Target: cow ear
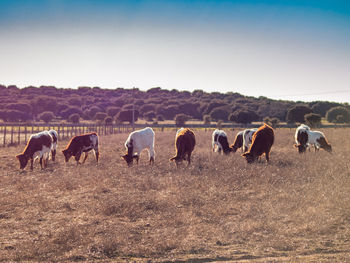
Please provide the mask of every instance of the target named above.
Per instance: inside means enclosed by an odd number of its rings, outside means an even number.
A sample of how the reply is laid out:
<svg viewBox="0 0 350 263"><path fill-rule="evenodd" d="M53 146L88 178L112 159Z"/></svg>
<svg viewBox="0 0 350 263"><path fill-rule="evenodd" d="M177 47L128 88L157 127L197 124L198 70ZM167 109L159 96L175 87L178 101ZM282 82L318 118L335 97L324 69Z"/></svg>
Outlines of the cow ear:
<svg viewBox="0 0 350 263"><path fill-rule="evenodd" d="M133 158L136 159L139 157L137 155L133 155Z"/></svg>
<svg viewBox="0 0 350 263"><path fill-rule="evenodd" d="M295 146L293 147L298 148L298 145L296 144L293 145Z"/></svg>
<svg viewBox="0 0 350 263"><path fill-rule="evenodd" d="M15 156L18 160L19 159L21 155L22 154L19 154Z"/></svg>
<svg viewBox="0 0 350 263"><path fill-rule="evenodd" d="M125 155L121 155L121 158L125 160L126 158L126 153Z"/></svg>

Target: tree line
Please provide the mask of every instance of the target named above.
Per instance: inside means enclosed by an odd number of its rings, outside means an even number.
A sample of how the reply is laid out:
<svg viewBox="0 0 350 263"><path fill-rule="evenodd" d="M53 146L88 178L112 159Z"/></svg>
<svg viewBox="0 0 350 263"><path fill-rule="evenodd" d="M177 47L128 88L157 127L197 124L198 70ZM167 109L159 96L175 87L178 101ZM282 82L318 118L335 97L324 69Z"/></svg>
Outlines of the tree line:
<svg viewBox="0 0 350 263"><path fill-rule="evenodd" d="M207 124L213 121L232 122L245 124L257 121L266 121L271 123L286 122L290 123L301 122L307 122L311 124L316 124L323 118L335 123L345 123L350 122L349 104L345 103L340 103L324 101L305 102L297 101L274 100L264 97L249 97L233 92L222 93L216 92L209 93L202 90L188 91L168 90L157 87L144 91L137 88L129 89L120 88L112 89L104 89L97 87L78 87L77 89L57 88L53 86L47 86L18 88L14 85L6 86L0 84L0 119L6 122L29 122L42 121L48 123L54 121L62 121L77 123L86 120L107 124L137 121L139 119L155 122L167 120L174 120L180 125L188 120L200 120Z"/></svg>

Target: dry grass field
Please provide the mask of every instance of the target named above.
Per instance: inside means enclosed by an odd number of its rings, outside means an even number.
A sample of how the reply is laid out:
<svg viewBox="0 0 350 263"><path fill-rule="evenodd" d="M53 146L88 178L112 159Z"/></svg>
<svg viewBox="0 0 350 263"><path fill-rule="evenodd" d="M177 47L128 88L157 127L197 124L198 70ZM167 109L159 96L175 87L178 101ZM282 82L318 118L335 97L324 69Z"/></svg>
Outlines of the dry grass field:
<svg viewBox="0 0 350 263"><path fill-rule="evenodd" d="M72 159L66 166L61 152L56 163L50 162L46 170L41 171L36 161L33 173L27 168L21 172L14 156L22 151L24 146L0 148L0 262L221 262L350 262L350 150L349 129L323 129L333 147L333 155L321 150L316 154L312 151L300 156L294 146L294 129L277 129L275 143L272 149L270 164L262 163L248 165L238 152L225 157L211 151L211 132L196 131L197 145L194 152L191 166L177 169L167 160L174 155L174 131L156 132L156 159L154 167L147 164L147 153L142 154L139 165L128 168L120 156L125 151L123 146L127 134L100 137L101 159L97 166L92 154L86 163L77 167ZM230 143L236 132L228 131ZM59 150L63 149L67 141L59 143Z"/></svg>

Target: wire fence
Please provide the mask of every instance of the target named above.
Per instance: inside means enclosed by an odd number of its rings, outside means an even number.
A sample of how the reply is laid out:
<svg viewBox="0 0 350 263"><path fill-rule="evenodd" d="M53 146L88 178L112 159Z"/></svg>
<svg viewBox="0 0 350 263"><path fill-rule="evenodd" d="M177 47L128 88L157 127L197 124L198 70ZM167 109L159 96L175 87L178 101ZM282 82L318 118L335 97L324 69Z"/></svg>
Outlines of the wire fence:
<svg viewBox="0 0 350 263"><path fill-rule="evenodd" d="M96 132L100 136L122 133L128 133L136 129L143 128L147 126L152 127L155 131L176 130L179 128L174 124L154 124L150 125L144 124L126 125L128 124L110 125L86 124L35 124L13 123L0 123L0 146L4 147L7 146L13 146L21 144L26 144L31 135L46 130L53 129L57 131L59 140L69 139L77 135L92 132ZM260 124L250 124L243 126L239 124L223 124L220 128L232 129L241 128L251 128L260 126ZM202 129L206 131L217 128L216 124L207 125L201 124L191 124L185 126L195 129ZM322 125L321 128L327 128L350 127L350 125ZM279 125L278 128L295 128L297 125Z"/></svg>

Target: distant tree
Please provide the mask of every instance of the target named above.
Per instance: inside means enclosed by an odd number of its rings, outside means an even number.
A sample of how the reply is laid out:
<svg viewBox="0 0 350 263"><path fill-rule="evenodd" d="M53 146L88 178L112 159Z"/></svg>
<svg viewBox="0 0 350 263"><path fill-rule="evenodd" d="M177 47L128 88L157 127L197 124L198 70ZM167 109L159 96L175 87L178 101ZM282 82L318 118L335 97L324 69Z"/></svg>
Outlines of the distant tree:
<svg viewBox="0 0 350 263"><path fill-rule="evenodd" d="M38 114L38 118L46 123L48 123L52 121L52 119L56 118L55 117L54 113L50 111L46 111L44 112L39 115Z"/></svg>
<svg viewBox="0 0 350 263"><path fill-rule="evenodd" d="M69 107L67 108L60 113L63 119L69 119L69 116L75 113L79 114L80 117L83 113L81 109L76 107Z"/></svg>
<svg viewBox="0 0 350 263"><path fill-rule="evenodd" d="M179 110L179 107L175 105L166 106L164 107L163 105L159 105L156 109L156 114L160 114L164 116L164 119L169 120L173 120L176 114L178 114Z"/></svg>
<svg viewBox="0 0 350 263"><path fill-rule="evenodd" d="M145 119L145 120L149 121L153 121L154 118L155 120L156 115L154 111L150 111L145 113L144 112L143 116Z"/></svg>
<svg viewBox="0 0 350 263"><path fill-rule="evenodd" d="M231 114L230 113L229 119L230 121L238 123L246 124L250 123L254 121L257 121L261 118L253 111L249 110L238 110Z"/></svg>
<svg viewBox="0 0 350 263"><path fill-rule="evenodd" d="M102 112L102 109L100 107L94 106L90 108L86 111L86 115L91 119L93 119L95 116L97 112Z"/></svg>
<svg viewBox="0 0 350 263"><path fill-rule="evenodd" d="M157 117L157 121L164 121L164 116L160 114L158 115L157 115L156 119Z"/></svg>
<svg viewBox="0 0 350 263"><path fill-rule="evenodd" d="M315 103L311 106L312 111L317 114L321 115L321 117L325 117L327 111L334 107L341 106L341 104L333 102L324 101L320 101Z"/></svg>
<svg viewBox="0 0 350 263"><path fill-rule="evenodd" d="M28 114L24 112L16 110L8 110L4 112L4 120L10 121L10 122L27 121L31 119L31 116Z"/></svg>
<svg viewBox="0 0 350 263"><path fill-rule="evenodd" d="M94 120L100 121L101 122L108 116L107 113L101 112L97 112L94 117Z"/></svg>
<svg viewBox="0 0 350 263"><path fill-rule="evenodd" d="M75 113L71 114L68 118L68 120L72 123L76 124L80 122L80 115L78 113Z"/></svg>
<svg viewBox="0 0 350 263"><path fill-rule="evenodd" d="M206 125L210 125L211 123L211 119L210 115L207 114L203 116L203 123Z"/></svg>
<svg viewBox="0 0 350 263"><path fill-rule="evenodd" d="M344 122L350 122L350 112L347 108L342 106L337 106L339 107L334 107L327 111L326 116L327 121L330 122L336 123L337 121L337 116L342 114Z"/></svg>
<svg viewBox="0 0 350 263"><path fill-rule="evenodd" d="M295 105L288 109L287 113L286 120L288 123L297 123L295 122L303 123L304 121L304 116L309 113L312 113L312 109L307 106L301 105Z"/></svg>
<svg viewBox="0 0 350 263"><path fill-rule="evenodd" d="M346 121L346 117L345 119L344 115L337 115L337 119L336 117L337 121L337 123L345 123Z"/></svg>
<svg viewBox="0 0 350 263"><path fill-rule="evenodd" d="M186 121L190 120L189 119L189 116L185 114L181 113L176 115L174 120L175 120L176 127L180 127L185 125Z"/></svg>
<svg viewBox="0 0 350 263"><path fill-rule="evenodd" d="M210 113L211 120L212 119L216 121L221 120L225 121L228 120L228 117L230 113L228 108L226 107L215 107Z"/></svg>
<svg viewBox="0 0 350 263"><path fill-rule="evenodd" d="M126 122L132 123L133 117L133 111L131 110L122 110L117 114L116 119L116 120L119 124L119 122ZM139 115L139 111L137 110L135 110L134 113L134 121L136 122L138 119Z"/></svg>
<svg viewBox="0 0 350 263"><path fill-rule="evenodd" d="M275 117L271 119L270 122L271 126L274 128L278 127L278 126L280 122L281 121L277 118Z"/></svg>
<svg viewBox="0 0 350 263"><path fill-rule="evenodd" d="M111 125L113 122L113 118L109 116L105 117L104 121L105 125Z"/></svg>
<svg viewBox="0 0 350 263"><path fill-rule="evenodd" d="M320 125L321 121L321 117L322 118L320 114L311 113L304 115L304 119L307 124L312 127L316 127Z"/></svg>
<svg viewBox="0 0 350 263"><path fill-rule="evenodd" d="M25 112L28 114L30 114L32 110L32 108L30 104L28 103L11 103L7 105L6 106L5 108L9 110L16 110L20 111Z"/></svg>
<svg viewBox="0 0 350 263"><path fill-rule="evenodd" d="M113 117L115 117L117 114L121 109L120 107L109 107L108 106L107 111L108 116Z"/></svg>

